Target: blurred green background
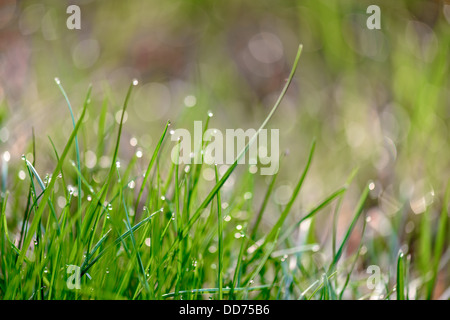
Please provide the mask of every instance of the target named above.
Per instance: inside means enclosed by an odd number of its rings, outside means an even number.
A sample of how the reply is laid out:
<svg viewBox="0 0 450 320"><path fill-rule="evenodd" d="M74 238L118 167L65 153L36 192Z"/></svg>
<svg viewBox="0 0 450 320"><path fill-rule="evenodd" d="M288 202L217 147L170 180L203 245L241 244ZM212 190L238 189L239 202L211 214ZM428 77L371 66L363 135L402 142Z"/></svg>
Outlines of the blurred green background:
<svg viewBox="0 0 450 320"><path fill-rule="evenodd" d="M101 165L101 150L88 151L97 139L96 122L106 96L108 103L107 131L113 135L128 86L134 77L139 80L126 119L119 157L125 161L137 150L142 150L145 165L167 120L172 120L174 127L192 128L192 120L204 120L209 109L214 113L210 126L223 130L227 128L258 128L279 94L293 62L298 45L303 43L303 52L294 82L268 128L280 128L280 151L289 150L289 155L283 161L273 205L284 204L301 173L312 139L317 137L317 149L312 168L296 206L298 215L344 183L354 168L361 169L343 206L342 225L347 225L361 189L370 179L374 182L368 214L372 218L370 232L384 238L395 232L398 246L407 242L414 253L416 227L427 208L434 225L443 204L443 195L450 176L450 98L449 83L450 5L440 1L343 0L249 1L174 0L170 1L137 0L129 1L24 1L2 0L0 6L0 152L10 154L10 168L21 168L20 154L31 154L31 135L34 128L37 148L36 167L40 172L52 172L54 157L47 135L51 135L60 149L71 132L72 124L66 105L53 79L58 77L66 90L77 115L89 84L93 84L92 102L87 121L92 121L92 131L82 133L83 157L89 157L92 167ZM81 30L68 30L66 8L71 3L81 7ZM381 30L368 30L366 8L373 3L381 7ZM318 219L318 239L326 239L331 226L326 215ZM391 251L371 262L383 266L398 253ZM442 291L449 285L449 272L444 272L437 289ZM401 223L393 223L394 215Z"/></svg>

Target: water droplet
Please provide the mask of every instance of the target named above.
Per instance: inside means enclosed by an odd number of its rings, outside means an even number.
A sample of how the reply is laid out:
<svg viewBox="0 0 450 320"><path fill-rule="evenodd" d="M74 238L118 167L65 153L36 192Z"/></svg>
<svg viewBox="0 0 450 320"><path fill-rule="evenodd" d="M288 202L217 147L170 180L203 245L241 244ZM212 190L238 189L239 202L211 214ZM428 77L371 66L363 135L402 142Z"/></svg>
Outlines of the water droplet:
<svg viewBox="0 0 450 320"><path fill-rule="evenodd" d="M209 118L213 117L213 114L210 110L208 113L208 117L211 117Z"/></svg>
<svg viewBox="0 0 450 320"><path fill-rule="evenodd" d="M55 83L59 85L60 84L60 80L57 76L56 78L55 76L54 81L57 82Z"/></svg>
<svg viewBox="0 0 450 320"><path fill-rule="evenodd" d="M136 86L140 83L139 82L137 79L133 79L133 82L132 82L134 86Z"/></svg>

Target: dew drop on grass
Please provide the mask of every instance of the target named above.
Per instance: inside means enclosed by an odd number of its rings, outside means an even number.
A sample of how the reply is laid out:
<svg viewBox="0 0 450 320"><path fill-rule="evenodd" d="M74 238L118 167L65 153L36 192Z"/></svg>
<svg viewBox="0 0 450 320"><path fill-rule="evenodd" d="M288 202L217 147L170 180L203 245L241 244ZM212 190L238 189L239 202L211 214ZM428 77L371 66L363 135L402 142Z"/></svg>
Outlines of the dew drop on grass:
<svg viewBox="0 0 450 320"><path fill-rule="evenodd" d="M60 79L57 77L54 78L55 83L59 85L60 83Z"/></svg>
<svg viewBox="0 0 450 320"><path fill-rule="evenodd" d="M161 200L164 201L166 199L165 196L161 196Z"/></svg>
<svg viewBox="0 0 450 320"><path fill-rule="evenodd" d="M209 118L213 117L213 114L210 110L208 113L208 117L211 117Z"/></svg>
<svg viewBox="0 0 450 320"><path fill-rule="evenodd" d="M133 82L132 82L134 86L136 86L140 83L139 82L137 79L133 79Z"/></svg>
<svg viewBox="0 0 450 320"><path fill-rule="evenodd" d="M143 155L142 150L137 150L136 152L136 156L137 158L141 158Z"/></svg>

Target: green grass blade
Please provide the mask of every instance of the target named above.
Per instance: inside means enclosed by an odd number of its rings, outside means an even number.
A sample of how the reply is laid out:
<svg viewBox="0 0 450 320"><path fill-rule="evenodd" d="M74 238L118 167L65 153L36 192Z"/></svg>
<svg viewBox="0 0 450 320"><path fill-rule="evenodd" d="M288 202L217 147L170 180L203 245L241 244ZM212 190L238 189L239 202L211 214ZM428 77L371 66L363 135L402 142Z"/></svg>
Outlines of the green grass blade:
<svg viewBox="0 0 450 320"><path fill-rule="evenodd" d="M223 226L222 207L221 209L222 204L220 194L220 189L217 193L217 202L218 224L218 276L219 298L219 300L223 300ZM217 165L215 165L215 172L216 184L219 180L219 176L217 168Z"/></svg>
<svg viewBox="0 0 450 320"><path fill-rule="evenodd" d="M436 284L436 280L438 276L439 266L444 249L448 223L448 204L450 201L450 181L447 185L446 191L443 202L440 217L438 223L438 228L435 245L432 274L432 277L428 284L427 297L430 300L433 296L433 291Z"/></svg>
<svg viewBox="0 0 450 320"><path fill-rule="evenodd" d="M52 175L53 179L52 178L42 197L42 202L46 203L50 196L55 183L57 179L56 178L60 171L62 167L63 162L67 155L77 133L81 125L87 110L88 103L92 89L93 88L89 87L87 96L84 103L82 112L78 121L71 135L68 140L55 169ZM37 229L39 221L42 215L46 205L40 205L36 213L33 220L28 232L28 234L24 241L21 253L17 262L19 267L23 262L25 255L30 244L33 236Z"/></svg>
<svg viewBox="0 0 450 320"><path fill-rule="evenodd" d="M328 274L335 267L339 260L343 252L344 248L347 243L354 228L356 224L356 223L363 212L364 206L370 190L368 184L364 189L362 194L360 198L355 212L354 217L350 225L338 250L335 255L331 264L328 270Z"/></svg>
<svg viewBox="0 0 450 320"><path fill-rule="evenodd" d="M400 251L398 255L397 264L397 283L396 287L397 295L397 300L406 300L405 291L405 285L406 287L405 278L406 274L405 257L402 251Z"/></svg>
<svg viewBox="0 0 450 320"><path fill-rule="evenodd" d="M61 84L60 80L57 78L55 78L55 81L65 99L69 109L72 121L73 127L75 130L76 123L71 104L65 91ZM80 156L78 140L78 134L76 134L75 137L75 143L76 155L77 167L79 171L81 171L81 167ZM77 184L78 192L78 211L81 211L82 202L81 181L79 177L78 178ZM77 228L79 232L81 229L81 216L80 214L80 218L77 224Z"/></svg>
<svg viewBox="0 0 450 320"><path fill-rule="evenodd" d="M159 154L160 149L166 135L168 128L170 125L170 121L168 121L161 136L157 145L154 151L151 159L144 175L143 181L140 189L138 195L135 205L135 212L137 212L138 208L144 189L153 166L158 154Z"/></svg>
<svg viewBox="0 0 450 320"><path fill-rule="evenodd" d="M256 139L257 137L267 124L272 117L275 112L278 108L290 85L292 81L294 75L297 68L298 62L300 58L302 50L302 45L300 45L298 49L296 57L292 68L290 74L282 91L271 111L265 120L256 133L249 141L245 147L236 158L232 165L228 169L219 181L212 189L204 200L197 209L185 227L182 232L182 238L187 237L189 232L194 224L198 219L204 210L209 204L216 195L216 194L227 180L236 167L238 163L242 156L244 156ZM166 254L165 259L178 245L178 240L173 243L173 244Z"/></svg>

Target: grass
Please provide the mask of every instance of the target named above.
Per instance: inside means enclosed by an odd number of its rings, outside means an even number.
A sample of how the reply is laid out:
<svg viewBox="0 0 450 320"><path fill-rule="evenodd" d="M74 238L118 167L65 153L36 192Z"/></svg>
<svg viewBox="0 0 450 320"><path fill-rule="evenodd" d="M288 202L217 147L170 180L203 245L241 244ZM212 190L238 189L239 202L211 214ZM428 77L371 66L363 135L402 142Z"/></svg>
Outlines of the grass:
<svg viewBox="0 0 450 320"><path fill-rule="evenodd" d="M393 299L395 289L397 300L408 299L408 285L415 283L415 298L432 298L440 270L448 267L448 244L445 239L448 228L447 206L450 190L448 186L437 225L424 214L419 237L419 252L424 255L410 263L406 253L401 252L391 266L398 271L381 278L386 291L375 294L365 286L364 266L377 251L376 247L381 246L390 252L399 247L394 234L387 242L381 238L367 239L365 233L367 221L365 214L370 206L371 182L363 190L340 240L337 226L342 202L352 184L356 169L344 184L299 217L293 211L313 163L317 142L313 141L308 155L299 160L299 167L303 162L303 172L297 167L280 167L291 175L300 175L288 202L274 210L270 205L278 174L271 177L261 198L255 195L257 176L237 166L239 161L277 110L293 79L302 53L300 45L290 74L279 97L256 134L222 175L214 165L215 183L207 183L200 177L207 164L175 165L170 160L171 143L167 133L171 123L167 121L146 166L142 166L137 154L122 160L119 155L126 111L136 83L130 85L125 97L118 127L112 128L117 134L108 140L104 139L107 98L94 125L92 116L86 120L87 110L91 108L91 88L89 88L81 110L73 110L61 83L57 83L67 102L73 122L73 130L62 151L50 140L54 153L54 171L42 181L36 166L25 158L21 169L27 169L28 179L7 184L8 176L17 177L17 172L10 172L3 165L0 230L0 299L261 299ZM98 145L89 147L97 151L97 158L108 156L109 168L87 168L83 162L79 143L82 131L98 125ZM320 214L327 215L332 230L331 245L317 237L314 223ZM80 266L81 287L78 291L67 287L68 265ZM223 187L233 173L237 178L231 194L227 193L227 207L223 201ZM21 228L10 229L7 215L12 212L16 216L23 216ZM269 225L262 223L268 215L276 220ZM247 200L241 195L246 193L254 195ZM25 199L25 205L15 199ZM416 279L407 279L411 273ZM76 162L69 159L75 154ZM73 180L77 188L70 187ZM208 116L206 122L215 120Z"/></svg>

